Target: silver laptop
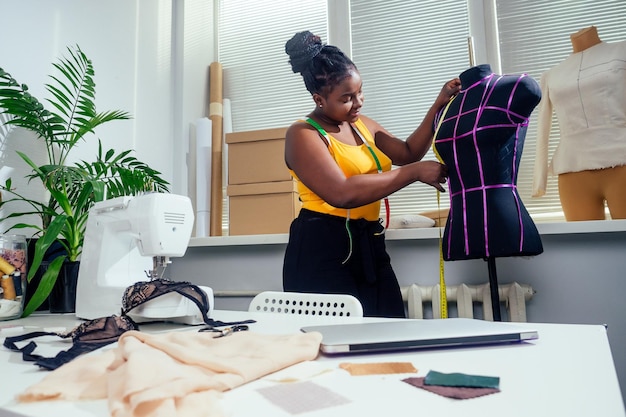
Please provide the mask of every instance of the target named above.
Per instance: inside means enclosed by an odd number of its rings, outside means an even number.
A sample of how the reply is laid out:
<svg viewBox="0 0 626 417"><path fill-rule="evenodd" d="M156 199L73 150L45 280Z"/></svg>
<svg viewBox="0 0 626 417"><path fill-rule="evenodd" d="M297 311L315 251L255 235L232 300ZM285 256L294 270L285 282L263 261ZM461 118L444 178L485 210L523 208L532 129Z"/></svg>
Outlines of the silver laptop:
<svg viewBox="0 0 626 417"><path fill-rule="evenodd" d="M403 319L378 322L369 322L353 324L345 324L306 326L300 329L304 332L318 331L323 335L320 351L328 354L349 353L357 353L409 349L419 349L443 347L458 347L491 344L521 342L538 338L538 332L529 325L522 323L493 322L475 319L463 318L450 318L446 319Z"/></svg>

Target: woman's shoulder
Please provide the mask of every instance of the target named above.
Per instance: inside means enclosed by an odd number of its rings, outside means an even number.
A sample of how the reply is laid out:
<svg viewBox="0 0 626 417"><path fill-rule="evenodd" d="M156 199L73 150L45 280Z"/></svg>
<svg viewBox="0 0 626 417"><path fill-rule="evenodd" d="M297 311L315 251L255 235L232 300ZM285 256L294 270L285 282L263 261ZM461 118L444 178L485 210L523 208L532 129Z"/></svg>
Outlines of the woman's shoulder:
<svg viewBox="0 0 626 417"><path fill-rule="evenodd" d="M313 127L308 123L307 124L306 119L302 118L304 119L299 119L293 122L287 129L287 136L300 133L304 130L309 130Z"/></svg>
<svg viewBox="0 0 626 417"><path fill-rule="evenodd" d="M289 127L290 128L297 126L304 126L308 125L307 120L308 119L304 117L299 119L298 119L292 123Z"/></svg>
<svg viewBox="0 0 626 417"><path fill-rule="evenodd" d="M291 142L298 142L303 141L311 143L311 139L321 137L320 132L311 124L306 121L306 119L302 119L296 121L289 126L286 132L286 141ZM323 136L323 142L327 147L329 144L326 138Z"/></svg>

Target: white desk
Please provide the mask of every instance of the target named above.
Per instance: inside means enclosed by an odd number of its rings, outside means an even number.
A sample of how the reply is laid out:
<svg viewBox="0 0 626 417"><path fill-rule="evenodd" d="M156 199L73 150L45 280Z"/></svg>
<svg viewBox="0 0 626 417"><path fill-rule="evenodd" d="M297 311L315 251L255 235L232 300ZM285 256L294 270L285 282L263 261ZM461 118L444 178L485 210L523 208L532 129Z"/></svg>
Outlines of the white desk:
<svg viewBox="0 0 626 417"><path fill-rule="evenodd" d="M499 416L626 416L605 328L599 325L535 324L540 336L536 341L513 345L403 352L383 354L334 357L321 356L312 365L322 370L330 370L314 377L310 381L327 388L350 400L348 404L303 414L307 417L361 416L414 415ZM0 347L0 417L8 416L11 411L29 416L107 416L108 412L105 401L16 404L13 397L40 379L46 374L33 364L22 362L21 355ZM430 369L442 372L459 372L500 377L500 393L467 400L448 399L401 382L405 377L424 376ZM269 376L224 393L223 407L235 417L291 416L263 397L256 389L277 384ZM226 321L252 318L258 321L249 327L254 331L276 334L297 332L302 325L325 321L317 317L288 316L228 311L214 311L213 318ZM412 362L419 374L352 376L338 368L339 362L385 362L389 361ZM72 315L32 316L26 319L0 323L0 327L10 325L71 328L79 322ZM38 344L45 354L52 353L60 347L70 347L66 342L40 340ZM157 324L140 325L142 331L157 332L175 328L171 325ZM9 332L3 330L0 334L2 342ZM376 320L350 318L343 321Z"/></svg>

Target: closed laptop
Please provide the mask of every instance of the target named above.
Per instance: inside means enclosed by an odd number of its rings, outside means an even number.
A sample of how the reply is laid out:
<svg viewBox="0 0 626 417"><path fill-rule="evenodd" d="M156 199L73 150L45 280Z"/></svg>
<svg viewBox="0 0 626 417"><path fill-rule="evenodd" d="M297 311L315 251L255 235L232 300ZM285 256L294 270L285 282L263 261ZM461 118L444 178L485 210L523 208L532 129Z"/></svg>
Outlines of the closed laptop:
<svg viewBox="0 0 626 417"><path fill-rule="evenodd" d="M360 353L407 349L429 349L441 347L457 347L504 343L516 343L531 340L538 338L538 332L529 325L522 323L492 322L476 319L462 318L450 318L446 319L406 319L346 324L307 326L300 329L304 332L318 332L322 333L321 351L328 354L347 353Z"/></svg>

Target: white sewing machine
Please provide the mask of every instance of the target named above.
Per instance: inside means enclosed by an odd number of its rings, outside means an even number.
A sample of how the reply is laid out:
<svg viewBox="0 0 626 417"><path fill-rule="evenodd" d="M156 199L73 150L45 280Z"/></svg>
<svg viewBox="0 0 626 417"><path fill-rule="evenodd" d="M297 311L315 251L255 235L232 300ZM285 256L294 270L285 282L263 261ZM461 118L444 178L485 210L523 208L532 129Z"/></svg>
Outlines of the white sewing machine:
<svg viewBox="0 0 626 417"><path fill-rule="evenodd" d="M179 257L185 254L193 228L194 218L192 205L189 197L163 193L150 193L134 197L121 197L97 203L91 209L88 217L77 286L76 303L76 316L85 319L92 319L121 313L123 294L126 288L137 282L161 277L171 257ZM177 293L172 292L145 303L133 310L131 316L136 322L157 321L171 321L189 324L203 324L202 316L198 308L193 302ZM211 312L213 305L213 293L210 287L200 287L207 295Z"/></svg>

